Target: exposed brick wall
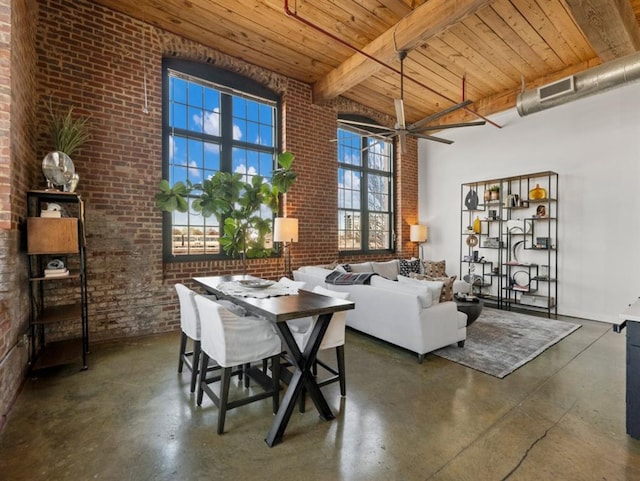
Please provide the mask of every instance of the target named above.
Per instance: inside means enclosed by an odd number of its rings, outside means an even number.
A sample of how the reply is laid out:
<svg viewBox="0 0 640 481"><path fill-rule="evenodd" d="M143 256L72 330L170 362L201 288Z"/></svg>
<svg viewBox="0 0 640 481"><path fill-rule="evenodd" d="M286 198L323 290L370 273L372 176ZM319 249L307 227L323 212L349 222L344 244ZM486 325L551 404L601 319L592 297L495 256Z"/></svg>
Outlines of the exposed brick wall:
<svg viewBox="0 0 640 481"><path fill-rule="evenodd" d="M358 113L389 124L391 120L340 97L324 106L313 105L310 86L243 62L85 0L0 0L0 130L10 131L10 144L0 135L0 228L0 298L0 415L5 413L17 390L26 366L26 350L15 346L27 326L28 312L26 262L20 226L26 213L26 190L45 187L39 161L52 147L41 119L46 118L48 100L61 112L72 106L77 114L89 115L92 138L73 158L80 180L78 190L86 202L90 331L92 340L118 338L177 329L179 324L174 282L188 282L194 276L243 272L239 260L175 263L162 263L162 215L154 206L154 197L161 174L161 57L174 56L215 64L256 80L283 96L282 148L296 153L294 168L300 176L286 198L286 214L300 218L300 242L294 245L292 255L294 268L306 264L326 263L338 259L336 215L337 203L337 171L334 139L337 113ZM417 148L410 138L408 152L395 164L397 251L382 258L411 255L414 247L409 241L408 225L417 219ZM276 278L282 273L282 259L248 260L249 271L263 277ZM63 285L50 295L63 298L71 287ZM145 113L144 80L146 73L149 113ZM382 256L364 256L341 259L353 262ZM1 58L9 58L11 52L10 68Z"/></svg>
<svg viewBox="0 0 640 481"><path fill-rule="evenodd" d="M26 191L33 185L38 172L34 148L36 72L35 39L37 6L35 0L0 0L0 259L0 429L18 390L26 369L29 346L19 343L27 329L29 312L26 256L22 248L22 238L21 223L26 214Z"/></svg>
<svg viewBox="0 0 640 481"><path fill-rule="evenodd" d="M248 64L87 1L39 0L36 37L37 69L21 67L25 88L20 111L29 112L28 99L37 100L38 118L46 113L46 104L50 98L56 111L73 106L76 113L90 116L91 139L73 158L80 180L78 190L86 202L90 331L92 340L131 336L178 329L177 299L173 288L174 282L188 282L194 276L242 272L239 260L163 264L162 255L162 216L153 203L161 173L161 57L174 56L207 62L257 80L283 96L283 148L297 154L294 168L300 176L286 199L286 214L300 218L300 242L293 246L293 266L330 262L338 258L336 217L337 195L337 169L335 157L335 120L338 113L358 113L389 123L389 119L341 98L322 106L312 104L310 86ZM52 147L41 122L30 122L40 129L27 137L38 139L34 153L26 143L26 122L15 140L24 167L13 166L10 172L17 200L11 212L15 227L24 215L24 194L27 188L44 188L39 161ZM414 248L408 241L408 224L416 221L417 183L416 145L410 142L411 149L396 166L396 230L399 236L397 252L383 257L389 258L410 255ZM248 260L250 272L269 278L278 277L282 271L282 259ZM23 13L14 25L25 23L28 1L15 1ZM144 75L146 72L149 113L144 113ZM0 221L2 212L4 170L0 170ZM22 278L20 298L24 299L28 283ZM23 324L25 315L19 308L15 315ZM18 246L18 234L10 241L0 240ZM28 53L29 39L25 37L23 49ZM6 335L7 329L0 322L0 334ZM9 266L23 273L23 266ZM33 25L24 28L33 35ZM0 129L4 111L0 108ZM31 77L37 71L36 85ZM5 258L2 269L10 264ZM56 295L63 297L64 287ZM344 258L348 262L362 259Z"/></svg>

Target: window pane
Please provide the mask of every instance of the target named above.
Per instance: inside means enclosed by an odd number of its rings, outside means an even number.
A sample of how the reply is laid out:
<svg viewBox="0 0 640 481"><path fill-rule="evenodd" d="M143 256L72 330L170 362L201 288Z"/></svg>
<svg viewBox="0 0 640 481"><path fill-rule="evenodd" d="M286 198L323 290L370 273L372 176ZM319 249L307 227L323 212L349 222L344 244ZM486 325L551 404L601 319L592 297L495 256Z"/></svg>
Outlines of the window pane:
<svg viewBox="0 0 640 481"><path fill-rule="evenodd" d="M167 102L165 109L167 127L167 149L165 160L171 186L177 181L199 183L223 169L245 174L247 182L255 175L259 174L269 179L272 174L276 153L276 106L273 100L250 99L228 93L215 87L213 78L203 79L165 69L168 79ZM190 207L187 213L173 212L170 242L172 255L223 255L219 245L220 228L215 217L205 218L191 208L193 200L200 192L193 192L189 201ZM271 218L274 214L265 206L260 213L263 218ZM223 125L232 126L231 135L227 135ZM227 112L222 111L222 105L231 105ZM180 135L176 133L176 129L181 129ZM271 245L269 238L267 247Z"/></svg>
<svg viewBox="0 0 640 481"><path fill-rule="evenodd" d="M341 128L337 130L338 142L337 148L338 158L338 206L340 210L338 216L339 250L367 251L371 250L392 249L391 237L392 199L391 186L392 152L391 143L379 138L364 136L361 131L351 131L347 128ZM362 245L361 238L366 238L366 245ZM366 224L360 221L366 219Z"/></svg>

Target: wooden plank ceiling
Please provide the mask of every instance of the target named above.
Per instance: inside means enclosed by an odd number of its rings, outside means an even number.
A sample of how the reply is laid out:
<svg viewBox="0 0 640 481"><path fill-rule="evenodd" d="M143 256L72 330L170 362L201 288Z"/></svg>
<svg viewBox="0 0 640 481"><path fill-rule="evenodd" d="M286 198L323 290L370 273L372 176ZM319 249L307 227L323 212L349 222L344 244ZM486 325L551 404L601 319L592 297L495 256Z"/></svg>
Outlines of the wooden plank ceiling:
<svg viewBox="0 0 640 481"><path fill-rule="evenodd" d="M315 102L320 103L340 95L395 117L393 98L400 98L399 49L409 52L404 63L404 101L407 124L462 101L464 80L464 96L473 101L470 109L485 116L512 107L523 84L529 89L640 50L640 0L232 0L96 0L100 4L248 62L313 85ZM469 113L458 111L456 117L469 118Z"/></svg>

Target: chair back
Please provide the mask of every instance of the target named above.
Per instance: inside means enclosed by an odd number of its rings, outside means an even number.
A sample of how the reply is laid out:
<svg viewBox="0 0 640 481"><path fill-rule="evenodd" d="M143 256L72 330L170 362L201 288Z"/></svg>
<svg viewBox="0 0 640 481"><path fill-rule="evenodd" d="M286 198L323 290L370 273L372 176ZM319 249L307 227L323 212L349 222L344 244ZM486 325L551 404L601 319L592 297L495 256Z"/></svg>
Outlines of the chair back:
<svg viewBox="0 0 640 481"><path fill-rule="evenodd" d="M174 285L179 298L180 312L180 323L182 331L193 340L200 340L201 332L200 320L194 298L196 293L181 283L178 283Z"/></svg>
<svg viewBox="0 0 640 481"><path fill-rule="evenodd" d="M292 280L287 277L281 277L279 281L278 280L278 284L296 289L302 289L306 286L306 282L302 281L298 281Z"/></svg>
<svg viewBox="0 0 640 481"><path fill-rule="evenodd" d="M347 311L334 312L329 325L321 343L320 349L326 349L333 348L345 344L345 335ZM312 291L315 293L345 300L349 299L351 293L330 290L317 285Z"/></svg>
<svg viewBox="0 0 640 481"><path fill-rule="evenodd" d="M251 316L240 317L227 310L224 306L209 298L197 294L195 300L201 322L201 349L223 367L230 367L245 363L257 361L279 354L281 351L279 338L271 327L269 321Z"/></svg>

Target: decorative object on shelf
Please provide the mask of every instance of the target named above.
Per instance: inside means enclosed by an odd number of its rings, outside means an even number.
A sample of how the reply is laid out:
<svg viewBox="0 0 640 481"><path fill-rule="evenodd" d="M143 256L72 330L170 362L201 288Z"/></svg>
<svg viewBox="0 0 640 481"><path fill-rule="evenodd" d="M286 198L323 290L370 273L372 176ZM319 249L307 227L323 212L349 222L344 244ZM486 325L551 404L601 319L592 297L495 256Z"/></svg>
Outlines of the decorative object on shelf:
<svg viewBox="0 0 640 481"><path fill-rule="evenodd" d="M497 210L489 210L489 214L488 218L491 220L496 220L498 219Z"/></svg>
<svg viewBox="0 0 640 481"><path fill-rule="evenodd" d="M527 233L531 230L531 223L526 221L522 219L511 219L506 222L506 226L509 233L517 233L515 232Z"/></svg>
<svg viewBox="0 0 640 481"><path fill-rule="evenodd" d="M536 218L545 218L547 214L545 205L539 205L536 210Z"/></svg>
<svg viewBox="0 0 640 481"><path fill-rule="evenodd" d="M530 190L529 193L529 199L534 200L543 200L547 198L547 190L539 185L540 184L536 184L536 187Z"/></svg>
<svg viewBox="0 0 640 481"><path fill-rule="evenodd" d="M410 226L410 241L416 243L416 250L420 249L418 256L420 260L422 258L421 251L421 244L427 241L428 234L428 230L426 225L416 224Z"/></svg>
<svg viewBox="0 0 640 481"><path fill-rule="evenodd" d="M473 232L477 233L475 234L480 234L481 232L481 222L478 216L476 216L474 220L473 227Z"/></svg>
<svg viewBox="0 0 640 481"><path fill-rule="evenodd" d="M529 206L529 201L527 200L520 200L520 207L524 208L528 208Z"/></svg>
<svg viewBox="0 0 640 481"><path fill-rule="evenodd" d="M469 235L466 240L466 244L470 247L474 247L478 245L478 237L475 235Z"/></svg>
<svg viewBox="0 0 640 481"><path fill-rule="evenodd" d="M75 167L70 157L62 151L54 151L46 154L42 162L42 170L47 182L47 190L59 190L58 188L64 188L65 186L73 181L75 175Z"/></svg>
<svg viewBox="0 0 640 481"><path fill-rule="evenodd" d="M478 206L478 201L479 201L477 193L475 190L471 189L467 194L465 198L465 206L466 206L468 210L476 210Z"/></svg>
<svg viewBox="0 0 640 481"><path fill-rule="evenodd" d="M507 194L509 195L505 196L504 203L504 207L508 208L517 207L519 204L519 196L516 194Z"/></svg>
<svg viewBox="0 0 640 481"><path fill-rule="evenodd" d="M65 114L55 114L51 98L48 105L49 115L49 131L54 147L54 151L47 154L43 160L43 172L49 184L48 188L59 187L68 192L74 192L79 181L79 176L75 172L71 156L90 139L90 134L88 128L89 117L73 117L73 106L67 110Z"/></svg>
<svg viewBox="0 0 640 481"><path fill-rule="evenodd" d="M485 203L491 200L491 192L486 186L483 195Z"/></svg>
<svg viewBox="0 0 640 481"><path fill-rule="evenodd" d="M512 288L516 290L524 291L528 292L530 289L530 276L528 272L524 270L520 270L513 273L512 278Z"/></svg>
<svg viewBox="0 0 640 481"><path fill-rule="evenodd" d="M298 242L298 218L276 217L274 223L273 242L283 242L285 253L285 258L284 273L286 277L292 278L291 257L291 253L292 243Z"/></svg>
<svg viewBox="0 0 640 481"><path fill-rule="evenodd" d="M549 247L549 237L536 237L536 242L535 247L539 249L548 249Z"/></svg>
<svg viewBox="0 0 640 481"><path fill-rule="evenodd" d="M516 262L516 263L520 263L520 261L518 258L517 253L517 249L521 246L523 246L525 241L521 240L513 244L512 251L512 260Z"/></svg>
<svg viewBox="0 0 640 481"><path fill-rule="evenodd" d="M499 200L500 194L500 189L498 185L493 185L489 188L490 192L490 200L495 201L495 200Z"/></svg>

